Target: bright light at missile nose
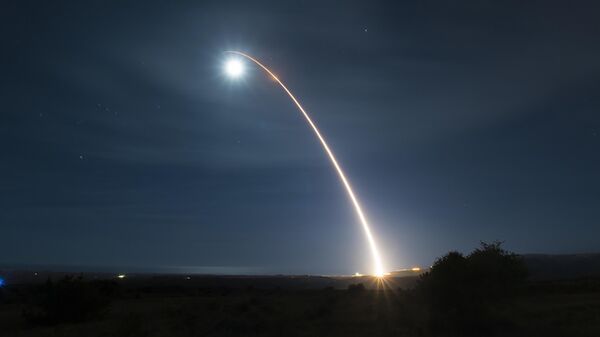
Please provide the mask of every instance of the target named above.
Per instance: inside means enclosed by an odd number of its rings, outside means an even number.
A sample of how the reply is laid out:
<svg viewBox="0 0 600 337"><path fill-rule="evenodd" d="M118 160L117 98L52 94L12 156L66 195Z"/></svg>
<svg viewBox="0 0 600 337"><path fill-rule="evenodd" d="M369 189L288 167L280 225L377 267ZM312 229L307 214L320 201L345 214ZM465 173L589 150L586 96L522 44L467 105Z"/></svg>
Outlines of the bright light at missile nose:
<svg viewBox="0 0 600 337"><path fill-rule="evenodd" d="M243 74L244 70L244 66L242 62L238 59L229 59L225 64L225 71L227 75L233 78L235 78L239 77Z"/></svg>

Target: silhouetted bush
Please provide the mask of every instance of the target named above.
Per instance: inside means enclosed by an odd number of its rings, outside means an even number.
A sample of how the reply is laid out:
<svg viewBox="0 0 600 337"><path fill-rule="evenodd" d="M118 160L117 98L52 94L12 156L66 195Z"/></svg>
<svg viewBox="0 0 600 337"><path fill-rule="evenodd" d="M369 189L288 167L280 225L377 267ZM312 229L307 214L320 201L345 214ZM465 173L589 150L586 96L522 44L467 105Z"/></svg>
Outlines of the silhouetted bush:
<svg viewBox="0 0 600 337"><path fill-rule="evenodd" d="M36 324L46 324L50 325L68 322L79 322L98 317L105 313L108 308L112 297L116 292L116 283L107 281L93 282L84 281L82 277L77 277L67 276L56 282L49 279L44 285L37 287L32 291L29 305L23 311L23 316L29 323Z"/></svg>
<svg viewBox="0 0 600 337"><path fill-rule="evenodd" d="M458 252L451 252L440 258L435 262L430 271L422 275L417 285L416 292L419 298L424 302L428 312L431 328L449 331L457 331L462 333L487 331L497 323L491 313L492 307L515 295L519 287L523 286L527 275L525 267L520 257L502 249L500 241L489 244L482 242L480 247L466 257Z"/></svg>
<svg viewBox="0 0 600 337"><path fill-rule="evenodd" d="M362 293L365 292L366 289L364 285L365 284L359 283L355 284L350 284L347 289L349 293L354 294Z"/></svg>
<svg viewBox="0 0 600 337"><path fill-rule="evenodd" d="M501 248L501 242L494 242L490 244L482 242L481 247L473 251L467 258L470 279L473 287L471 290L475 297L488 302L496 301L499 299L513 296L516 292L517 288L523 286L527 276L527 269L520 256L509 252Z"/></svg>

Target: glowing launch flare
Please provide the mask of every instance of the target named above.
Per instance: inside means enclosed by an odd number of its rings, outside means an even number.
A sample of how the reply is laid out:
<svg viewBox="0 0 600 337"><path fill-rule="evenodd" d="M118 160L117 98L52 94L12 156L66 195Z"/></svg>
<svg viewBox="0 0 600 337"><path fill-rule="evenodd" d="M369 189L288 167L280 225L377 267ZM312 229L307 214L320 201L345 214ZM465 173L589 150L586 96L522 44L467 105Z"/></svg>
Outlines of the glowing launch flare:
<svg viewBox="0 0 600 337"><path fill-rule="evenodd" d="M325 151L328 155L340 178L350 198L361 223L367 238L371 252L375 265L375 275L382 277L384 274L383 267L379 253L368 223L359 203L344 173L331 150L315 124L293 94L290 91L267 67L254 58L244 53L237 51L227 51L226 53L236 54L244 57L254 62L268 74L279 84L292 100L301 112L313 130L320 141Z"/></svg>
<svg viewBox="0 0 600 337"><path fill-rule="evenodd" d="M226 71L230 77L238 77L242 75L244 71L244 69L243 65L241 61L237 59L231 59L233 60L228 60L225 66Z"/></svg>

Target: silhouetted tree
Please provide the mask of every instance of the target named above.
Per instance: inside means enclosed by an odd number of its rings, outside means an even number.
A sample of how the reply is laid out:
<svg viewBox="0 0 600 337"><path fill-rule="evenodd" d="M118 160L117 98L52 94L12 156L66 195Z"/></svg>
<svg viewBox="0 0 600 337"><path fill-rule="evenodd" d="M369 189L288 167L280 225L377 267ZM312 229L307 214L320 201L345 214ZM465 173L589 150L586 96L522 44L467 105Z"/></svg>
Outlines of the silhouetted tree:
<svg viewBox="0 0 600 337"><path fill-rule="evenodd" d="M463 302L469 290L465 286L468 282L468 271L467 260L460 252L449 252L449 253L435 261L429 272L422 275L417 285L417 289L421 296L434 307L439 308L449 309Z"/></svg>
<svg viewBox="0 0 600 337"><path fill-rule="evenodd" d="M497 241L489 244L481 241L481 247L475 250L467 257L469 268L469 276L471 288L471 292L475 298L480 299L484 302L491 302L514 295L518 287L522 286L527 276L527 269L521 257L513 253L507 251L501 248L501 242Z"/></svg>
<svg viewBox="0 0 600 337"><path fill-rule="evenodd" d="M510 298L524 282L527 275L525 266L520 257L501 248L501 242L486 243L482 242L480 247L467 256L457 252L450 252L436 261L428 273L423 274L417 284L416 291L417 295L426 305L430 322L433 328L448 330L456 330L461 333L478 332L488 328L494 323L489 311L491 306L497 304L503 299Z"/></svg>

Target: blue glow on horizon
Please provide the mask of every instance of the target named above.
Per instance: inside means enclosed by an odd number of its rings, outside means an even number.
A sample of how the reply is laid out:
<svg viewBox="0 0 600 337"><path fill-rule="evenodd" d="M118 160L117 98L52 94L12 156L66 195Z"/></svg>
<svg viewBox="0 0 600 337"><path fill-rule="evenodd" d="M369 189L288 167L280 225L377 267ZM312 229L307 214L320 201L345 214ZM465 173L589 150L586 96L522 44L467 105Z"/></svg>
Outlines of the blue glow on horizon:
<svg viewBox="0 0 600 337"><path fill-rule="evenodd" d="M0 277L0 288L4 286L5 284L5 283L4 279Z"/></svg>

